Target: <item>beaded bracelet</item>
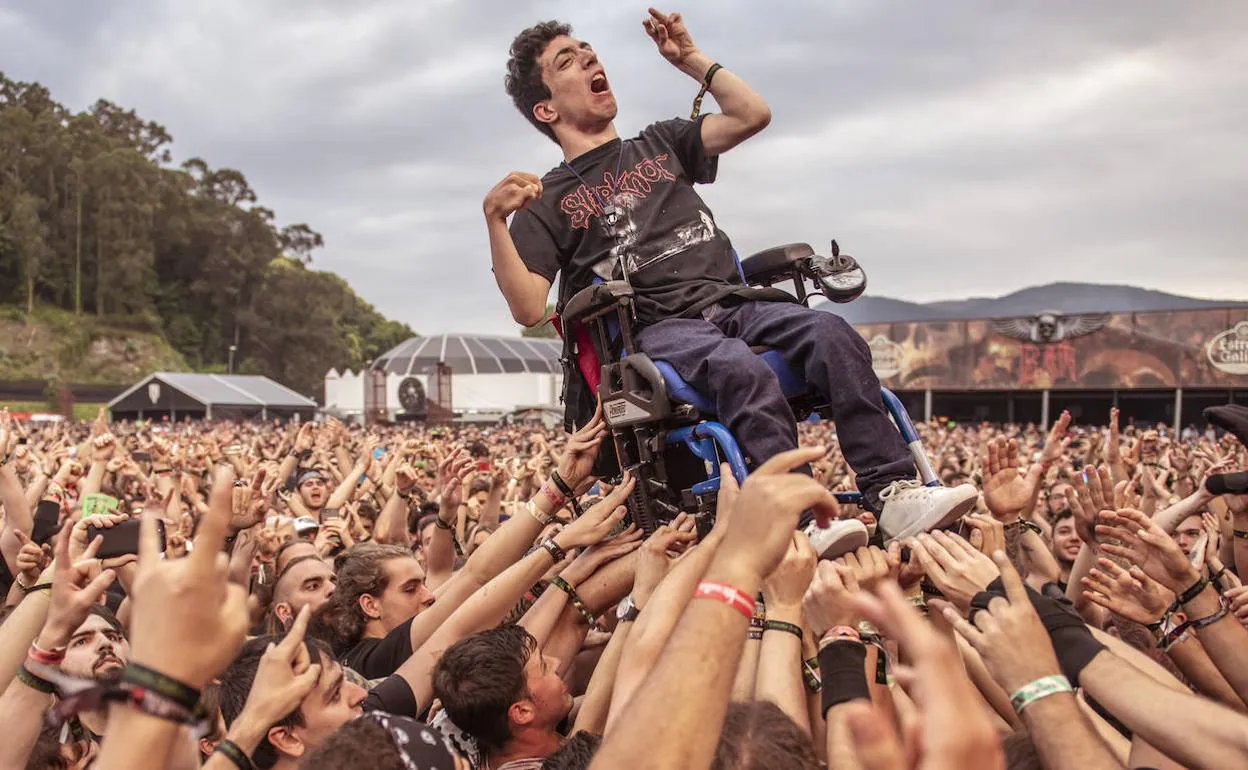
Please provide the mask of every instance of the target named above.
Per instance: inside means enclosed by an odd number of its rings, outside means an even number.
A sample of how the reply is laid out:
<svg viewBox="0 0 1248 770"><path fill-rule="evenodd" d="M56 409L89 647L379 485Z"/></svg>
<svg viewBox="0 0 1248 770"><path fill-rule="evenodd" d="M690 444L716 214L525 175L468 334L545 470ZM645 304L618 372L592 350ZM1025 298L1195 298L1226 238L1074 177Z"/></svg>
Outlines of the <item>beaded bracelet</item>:
<svg viewBox="0 0 1248 770"><path fill-rule="evenodd" d="M552 585L567 593L571 602L588 625L592 627L595 625L596 619L593 614L584 603L575 590L569 583L560 576L556 576L550 581Z"/></svg>
<svg viewBox="0 0 1248 770"><path fill-rule="evenodd" d="M1068 679L1061 675L1052 675L1037 679L1023 686L1013 693L1010 698L1011 704L1017 714L1021 714L1026 707L1036 701L1049 696L1061 693L1073 693L1074 691Z"/></svg>

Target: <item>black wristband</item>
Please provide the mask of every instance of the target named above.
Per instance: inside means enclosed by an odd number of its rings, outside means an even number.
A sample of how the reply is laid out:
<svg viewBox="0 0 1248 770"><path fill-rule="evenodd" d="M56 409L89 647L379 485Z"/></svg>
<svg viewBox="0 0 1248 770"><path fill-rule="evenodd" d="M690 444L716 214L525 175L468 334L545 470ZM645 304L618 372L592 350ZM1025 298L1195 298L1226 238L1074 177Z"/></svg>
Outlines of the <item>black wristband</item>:
<svg viewBox="0 0 1248 770"><path fill-rule="evenodd" d="M121 681L129 684L133 684L156 693L172 701L178 706L183 708L188 712L196 712L200 697L200 691L182 682L140 664L130 662L122 672Z"/></svg>
<svg viewBox="0 0 1248 770"><path fill-rule="evenodd" d="M1202 575L1195 583L1180 594L1175 601L1176 605L1183 605L1195 599L1209 584L1209 580Z"/></svg>
<svg viewBox="0 0 1248 770"><path fill-rule="evenodd" d="M804 633L801 627L792 623L776 620L769 619L764 621L763 627L765 631L781 631L795 635L799 641L804 640Z"/></svg>
<svg viewBox="0 0 1248 770"><path fill-rule="evenodd" d="M444 522L440 517L435 517L435 526L440 529L450 531L454 529L454 525L448 522Z"/></svg>
<svg viewBox="0 0 1248 770"><path fill-rule="evenodd" d="M567 554L552 538L547 538L540 543L540 547L548 552L553 559L555 564L562 562L566 558Z"/></svg>
<svg viewBox="0 0 1248 770"><path fill-rule="evenodd" d="M1074 687L1078 687L1079 673L1106 647L1096 640L1085 623L1067 602L1056 600L1040 594L1030 587L1026 586L1027 595L1049 634L1063 673ZM987 588L985 592L1006 597L1002 580L998 577Z"/></svg>
<svg viewBox="0 0 1248 770"><path fill-rule="evenodd" d="M228 759L240 770L255 770L255 766L251 760L239 746L229 739L222 739L215 748L214 753L219 753L223 755Z"/></svg>
<svg viewBox="0 0 1248 770"><path fill-rule="evenodd" d="M557 470L552 470L549 477L550 480L565 498L571 499L574 495L572 488L562 479Z"/></svg>
<svg viewBox="0 0 1248 770"><path fill-rule="evenodd" d="M850 640L831 642L819 650L818 658L822 681L821 702L821 712L826 716L827 711L834 706L855 700L870 700L870 693L865 671L866 650L864 644Z"/></svg>

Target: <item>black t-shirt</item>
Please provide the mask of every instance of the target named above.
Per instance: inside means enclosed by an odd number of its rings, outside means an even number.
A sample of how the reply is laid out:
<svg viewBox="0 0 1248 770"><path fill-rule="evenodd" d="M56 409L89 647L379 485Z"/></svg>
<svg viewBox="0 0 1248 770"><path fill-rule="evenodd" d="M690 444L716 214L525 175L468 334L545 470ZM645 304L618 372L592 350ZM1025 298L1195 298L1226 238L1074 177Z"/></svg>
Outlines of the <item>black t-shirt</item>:
<svg viewBox="0 0 1248 770"><path fill-rule="evenodd" d="M701 139L701 121L674 119L652 124L633 139L611 141L551 170L543 177L544 195L514 216L510 230L519 255L530 271L553 281L561 272L560 305L594 281L595 274L605 279L619 278L621 257L627 265L629 280L635 292L638 321L643 326L664 318L695 315L705 307L733 294L748 298L761 292L744 288L729 238L717 225L707 206L692 185L715 181L718 159L707 155Z"/></svg>
<svg viewBox="0 0 1248 770"><path fill-rule="evenodd" d="M394 673L412 654L410 630L413 619L409 619L382 638L369 638L363 639L342 657L341 662L354 670L366 679L372 680L387 677Z"/></svg>
<svg viewBox="0 0 1248 770"><path fill-rule="evenodd" d="M369 690L365 700L362 704L362 709L367 712L376 711L416 718L419 708L409 684L401 676L391 675L373 688Z"/></svg>

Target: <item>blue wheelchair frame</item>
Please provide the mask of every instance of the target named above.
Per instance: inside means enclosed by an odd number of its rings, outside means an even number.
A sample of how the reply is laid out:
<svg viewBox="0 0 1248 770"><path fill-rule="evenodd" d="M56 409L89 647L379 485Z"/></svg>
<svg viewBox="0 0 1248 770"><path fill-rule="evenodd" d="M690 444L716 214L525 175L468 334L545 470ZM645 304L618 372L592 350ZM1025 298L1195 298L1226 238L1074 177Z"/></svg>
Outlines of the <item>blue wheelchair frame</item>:
<svg viewBox="0 0 1248 770"><path fill-rule="evenodd" d="M720 462L726 462L738 483L743 483L749 471L738 443L726 426L714 419L714 405L685 382L665 360L651 360L635 351L627 307L631 304L631 289L625 281L620 291L630 299L597 299L579 321L594 322L591 334L603 378L599 388L618 457L624 439L643 443L643 433L661 433L664 448L682 446L705 466L706 479L692 483L687 491L699 500L713 500L721 486ZM662 399L666 403L656 406L656 417L627 422L617 414L614 422L605 392L611 371L619 382L616 397L625 391L623 367L644 370L647 383L659 386L652 402ZM881 388L882 400L907 445L924 485L940 486L913 422L898 398L889 389ZM787 365L779 351L768 349L759 353L780 380L781 388L791 404L801 403L808 414L830 417L826 405L816 400L808 385ZM665 477L653 483L655 488L643 492L641 488L649 479L639 479L630 505L635 519L649 532L660 518L645 506L656 490L674 491ZM734 249L734 258L744 284L767 285L792 278L797 301L808 306L809 297L800 274L794 270L780 276L774 269L760 280L751 281ZM858 492L835 493L841 504L862 504L862 495ZM684 410L693 424L670 426L664 424L669 417ZM595 278L594 287L607 288L602 278ZM643 451L634 446L634 458ZM626 438L623 434L631 430L636 434ZM666 503L667 513L671 514L672 504ZM609 353L618 348L618 358ZM711 513L703 506L700 513Z"/></svg>

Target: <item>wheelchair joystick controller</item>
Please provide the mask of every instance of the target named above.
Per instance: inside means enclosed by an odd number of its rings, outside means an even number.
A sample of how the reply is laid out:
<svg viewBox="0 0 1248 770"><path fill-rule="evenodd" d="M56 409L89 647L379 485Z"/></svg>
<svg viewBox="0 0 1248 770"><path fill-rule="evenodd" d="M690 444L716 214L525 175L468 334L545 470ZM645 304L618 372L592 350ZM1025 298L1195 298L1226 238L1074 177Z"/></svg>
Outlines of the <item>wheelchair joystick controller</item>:
<svg viewBox="0 0 1248 770"><path fill-rule="evenodd" d="M821 293L831 301L838 303L847 303L853 301L865 291L867 279L865 272L852 256L840 254L839 246L836 241L831 240L831 257L812 256L805 258L802 267L802 272L820 287Z"/></svg>

